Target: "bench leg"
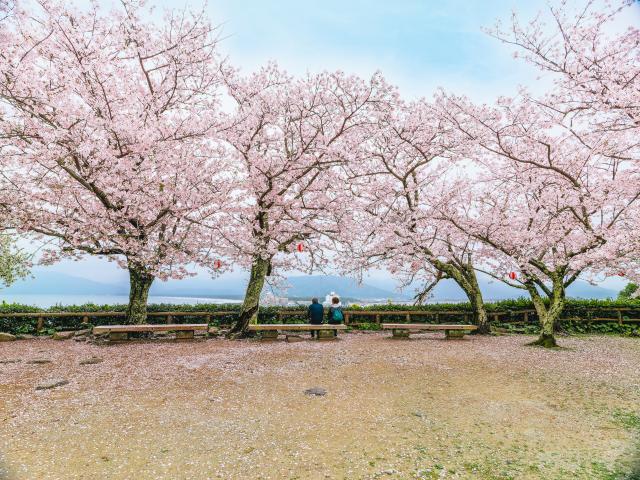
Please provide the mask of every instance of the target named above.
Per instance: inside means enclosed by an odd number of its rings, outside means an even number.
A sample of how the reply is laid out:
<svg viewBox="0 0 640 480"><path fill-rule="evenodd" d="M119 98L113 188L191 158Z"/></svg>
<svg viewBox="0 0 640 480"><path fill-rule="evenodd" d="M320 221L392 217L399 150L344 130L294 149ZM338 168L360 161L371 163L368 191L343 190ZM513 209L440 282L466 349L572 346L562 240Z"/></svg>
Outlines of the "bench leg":
<svg viewBox="0 0 640 480"><path fill-rule="evenodd" d="M335 340L337 337L336 332L332 330L318 330L317 332L318 336L318 340L324 341L331 340Z"/></svg>
<svg viewBox="0 0 640 480"><path fill-rule="evenodd" d="M399 329L394 329L392 330L393 336L393 338L402 339L406 339L410 338L410 332L409 330Z"/></svg>
<svg viewBox="0 0 640 480"><path fill-rule="evenodd" d="M263 341L273 341L277 340L279 331L275 330L264 330L260 332L260 339Z"/></svg>
<svg viewBox="0 0 640 480"><path fill-rule="evenodd" d="M128 340L128 333L126 332L109 332L109 339L111 342L124 341Z"/></svg>
<svg viewBox="0 0 640 480"><path fill-rule="evenodd" d="M446 339L460 339L464 338L464 337L467 332L464 330L445 330L445 335Z"/></svg>
<svg viewBox="0 0 640 480"><path fill-rule="evenodd" d="M194 338L194 331L192 330L179 330L177 331L176 332L176 340L189 340Z"/></svg>

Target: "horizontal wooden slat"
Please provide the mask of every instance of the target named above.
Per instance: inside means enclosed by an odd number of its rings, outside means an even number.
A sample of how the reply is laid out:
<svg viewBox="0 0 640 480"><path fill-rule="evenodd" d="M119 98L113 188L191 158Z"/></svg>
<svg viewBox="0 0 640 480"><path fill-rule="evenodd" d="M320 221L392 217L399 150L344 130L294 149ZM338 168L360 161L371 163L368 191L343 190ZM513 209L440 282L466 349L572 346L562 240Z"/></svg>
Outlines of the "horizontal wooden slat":
<svg viewBox="0 0 640 480"><path fill-rule="evenodd" d="M0 317L4 318L15 317L26 317L30 318L45 317L99 317L126 316L126 312L118 312L106 311L104 312L44 312L12 313L4 314L0 313ZM217 312L196 311L192 312L148 312L146 316L165 316L169 315L174 316L216 316L238 314L238 312Z"/></svg>
<svg viewBox="0 0 640 480"><path fill-rule="evenodd" d="M610 322L617 322L621 321L619 319L603 318L593 318L589 319L582 319L581 321L587 322L589 321ZM628 318L624 319L623 317L622 322L639 322L640 320L640 319L636 319Z"/></svg>
<svg viewBox="0 0 640 480"><path fill-rule="evenodd" d="M640 322L640 319L628 318L615 318L595 317L591 318L575 317L566 317L568 318L563 318L558 321L562 322L566 321L583 322L608 322L621 323L619 322L625 323ZM517 322L510 322L510 324L514 324Z"/></svg>
<svg viewBox="0 0 640 480"><path fill-rule="evenodd" d="M384 329L412 330L473 330L477 329L477 326L471 325L447 324L400 324L384 323L380 326Z"/></svg>
<svg viewBox="0 0 640 480"><path fill-rule="evenodd" d="M95 317L118 316L126 316L126 312L38 312L34 313L30 312L28 313L16 313L0 314L0 317L28 317L32 318L41 317L81 317L88 316Z"/></svg>
<svg viewBox="0 0 640 480"><path fill-rule="evenodd" d="M248 326L248 330L253 331L276 330L302 331L321 330L344 330L348 327L342 324L335 325L325 324L316 325L308 324L253 324Z"/></svg>
<svg viewBox="0 0 640 480"><path fill-rule="evenodd" d="M230 315L234 314L239 315L239 312L205 312L207 311L191 312L182 311L178 312L148 312L147 316L165 316L169 315L174 316L211 316Z"/></svg>
<svg viewBox="0 0 640 480"><path fill-rule="evenodd" d="M347 310L343 312L350 315L382 315L393 316L397 315L399 316L412 315L416 316L437 315L471 315L473 312L457 311L390 311L351 311Z"/></svg>
<svg viewBox="0 0 640 480"><path fill-rule="evenodd" d="M376 311L372 310L368 311L356 310L343 310L343 314L356 315L369 315L373 316L378 315L387 315L391 316L400 315L418 315L423 316L427 315L444 314L469 315L473 312L457 311L400 311L402 310L394 311ZM279 311L279 315L295 315L306 316L308 311L285 311Z"/></svg>
<svg viewBox="0 0 640 480"><path fill-rule="evenodd" d="M93 333L122 332L132 332L155 331L168 331L201 330L208 330L208 324L167 324L163 325L147 324L143 324L141 325L119 325L97 326L93 328Z"/></svg>
<svg viewBox="0 0 640 480"><path fill-rule="evenodd" d="M587 311L636 311L640 311L640 307L603 307L601 308L590 308L584 309Z"/></svg>
<svg viewBox="0 0 640 480"><path fill-rule="evenodd" d="M119 311L101 311L99 312L44 312L0 313L0 318L30 318L91 317L125 317L127 312ZM381 311L343 310L344 315L355 316L416 316L453 315L470 315L471 312L443 310L439 311ZM175 312L148 312L147 317L164 317L168 316L183 317L207 317L239 315L239 311L216 311L212 312L202 311L179 311ZM593 318L575 317L561 319L586 322L592 321L603 322L619 322L620 318L607 318L599 317ZM535 310L515 310L510 312L488 312L489 316L517 315L527 313L535 313ZM303 317L307 315L306 311L285 311L278 312L279 315L297 315ZM607 310L611 311L640 311L640 308L619 308ZM640 319L632 318L626 319L622 318L622 323L629 322L640 322ZM597 311L603 309L585 309L585 311ZM355 321L350 323L357 324Z"/></svg>

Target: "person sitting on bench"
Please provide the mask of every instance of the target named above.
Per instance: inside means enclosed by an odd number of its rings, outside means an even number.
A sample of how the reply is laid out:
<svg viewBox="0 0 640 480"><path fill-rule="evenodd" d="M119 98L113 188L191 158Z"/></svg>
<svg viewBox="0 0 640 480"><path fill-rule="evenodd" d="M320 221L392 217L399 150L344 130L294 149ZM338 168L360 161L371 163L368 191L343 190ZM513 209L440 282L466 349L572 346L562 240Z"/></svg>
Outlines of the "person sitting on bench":
<svg viewBox="0 0 640 480"><path fill-rule="evenodd" d="M308 315L309 323L315 325L319 325L323 323L324 310L323 306L319 302L317 298L313 298L311 304L308 308ZM311 330L311 337L314 338L318 332L315 330Z"/></svg>
<svg viewBox="0 0 640 480"><path fill-rule="evenodd" d="M344 320L344 316L340 302L340 299L337 297L333 297L328 311L327 320L328 324L342 324ZM337 330L334 330L334 334L337 338Z"/></svg>

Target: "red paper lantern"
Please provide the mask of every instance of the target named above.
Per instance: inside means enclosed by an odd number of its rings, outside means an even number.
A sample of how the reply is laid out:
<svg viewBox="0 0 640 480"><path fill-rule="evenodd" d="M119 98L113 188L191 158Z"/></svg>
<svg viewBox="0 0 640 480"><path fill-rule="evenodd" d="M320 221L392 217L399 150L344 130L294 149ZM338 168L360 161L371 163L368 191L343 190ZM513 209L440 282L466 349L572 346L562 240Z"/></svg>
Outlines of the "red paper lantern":
<svg viewBox="0 0 640 480"><path fill-rule="evenodd" d="M515 280L517 277L517 276L516 272L510 272L509 275L508 275L511 280Z"/></svg>
<svg viewBox="0 0 640 480"><path fill-rule="evenodd" d="M623 271L619 271L617 275L621 277L624 277L625 276L625 272Z"/></svg>
<svg viewBox="0 0 640 480"><path fill-rule="evenodd" d="M304 248L302 243L297 244L297 248L296 246L298 252L303 252Z"/></svg>
<svg viewBox="0 0 640 480"><path fill-rule="evenodd" d="M214 268L216 269L220 269L222 265L222 262L219 260L215 260L214 263Z"/></svg>

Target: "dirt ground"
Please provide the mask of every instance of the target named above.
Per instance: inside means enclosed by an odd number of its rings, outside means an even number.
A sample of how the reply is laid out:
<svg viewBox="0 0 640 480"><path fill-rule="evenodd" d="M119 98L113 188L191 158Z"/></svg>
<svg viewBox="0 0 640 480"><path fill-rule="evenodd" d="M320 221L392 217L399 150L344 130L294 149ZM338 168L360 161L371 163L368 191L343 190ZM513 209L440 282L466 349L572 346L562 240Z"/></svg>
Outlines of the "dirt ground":
<svg viewBox="0 0 640 480"><path fill-rule="evenodd" d="M561 338L564 349L553 351L524 346L531 336L482 337L445 341L440 334L417 335L410 340L394 340L384 333L345 334L336 342L265 343L216 339L186 342L146 342L99 346L71 341L34 340L0 343L0 479L368 479L461 478L488 479L591 479L640 478L637 422L640 411L640 340L600 336ZM70 383L44 391L35 388L54 379ZM324 397L304 394L312 386L326 389ZM102 363L80 365L82 359L101 357ZM48 359L51 363L28 363Z"/></svg>

